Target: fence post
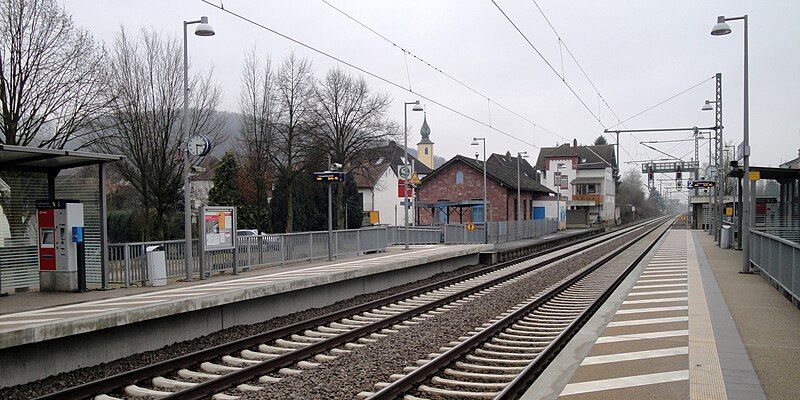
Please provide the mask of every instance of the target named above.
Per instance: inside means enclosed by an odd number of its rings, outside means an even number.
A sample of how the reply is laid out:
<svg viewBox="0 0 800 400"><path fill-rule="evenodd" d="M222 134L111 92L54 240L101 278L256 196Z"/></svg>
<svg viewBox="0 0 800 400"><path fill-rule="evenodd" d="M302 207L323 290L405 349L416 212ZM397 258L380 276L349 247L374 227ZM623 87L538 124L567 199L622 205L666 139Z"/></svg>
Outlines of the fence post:
<svg viewBox="0 0 800 400"><path fill-rule="evenodd" d="M280 265L284 265L285 257L286 259L285 252L285 235L279 235L279 241L278 243L280 255Z"/></svg>
<svg viewBox="0 0 800 400"><path fill-rule="evenodd" d="M339 236L338 231L335 231L333 232L335 241L334 252L333 251L334 258L338 257L339 253Z"/></svg>
<svg viewBox="0 0 800 400"><path fill-rule="evenodd" d="M123 243L124 263L124 285L126 288L130 287L130 251L129 246L126 242L124 245Z"/></svg>
<svg viewBox="0 0 800 400"><path fill-rule="evenodd" d="M310 235L310 261L312 261L313 263L315 247L314 246L314 235L312 231L309 235Z"/></svg>
<svg viewBox="0 0 800 400"><path fill-rule="evenodd" d="M357 229L357 254L361 254L361 229Z"/></svg>
<svg viewBox="0 0 800 400"><path fill-rule="evenodd" d="M140 263L141 275L142 281L141 279L142 286L145 286L145 283L147 279L146 256L146 244L142 243L144 244L141 244L140 257Z"/></svg>

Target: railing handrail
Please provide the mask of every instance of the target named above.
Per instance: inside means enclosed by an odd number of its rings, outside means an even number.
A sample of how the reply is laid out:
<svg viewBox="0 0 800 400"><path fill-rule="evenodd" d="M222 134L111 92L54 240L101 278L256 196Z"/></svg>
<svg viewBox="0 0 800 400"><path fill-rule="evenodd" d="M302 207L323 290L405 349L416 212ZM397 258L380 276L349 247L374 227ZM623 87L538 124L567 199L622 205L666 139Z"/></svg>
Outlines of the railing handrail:
<svg viewBox="0 0 800 400"><path fill-rule="evenodd" d="M754 229L750 229L750 233L758 235L769 238L769 239L777 241L793 247L800 249L800 243L793 242L789 240L773 235Z"/></svg>

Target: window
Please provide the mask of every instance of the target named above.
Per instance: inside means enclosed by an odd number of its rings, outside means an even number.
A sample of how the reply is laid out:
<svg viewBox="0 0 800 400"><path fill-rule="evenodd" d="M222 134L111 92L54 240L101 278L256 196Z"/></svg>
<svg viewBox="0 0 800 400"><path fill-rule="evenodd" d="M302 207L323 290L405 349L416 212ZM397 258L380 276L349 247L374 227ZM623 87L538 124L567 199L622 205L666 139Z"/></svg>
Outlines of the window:
<svg viewBox="0 0 800 400"><path fill-rule="evenodd" d="M476 205L471 207L471 216L472 222L479 223L483 223L484 221L484 213L483 206L481 205Z"/></svg>
<svg viewBox="0 0 800 400"><path fill-rule="evenodd" d="M427 155L429 154L429 150L426 146L424 149L424 154Z"/></svg>
<svg viewBox="0 0 800 400"><path fill-rule="evenodd" d="M458 184L463 184L464 179L464 175L462 171L458 170L455 176L455 183Z"/></svg>

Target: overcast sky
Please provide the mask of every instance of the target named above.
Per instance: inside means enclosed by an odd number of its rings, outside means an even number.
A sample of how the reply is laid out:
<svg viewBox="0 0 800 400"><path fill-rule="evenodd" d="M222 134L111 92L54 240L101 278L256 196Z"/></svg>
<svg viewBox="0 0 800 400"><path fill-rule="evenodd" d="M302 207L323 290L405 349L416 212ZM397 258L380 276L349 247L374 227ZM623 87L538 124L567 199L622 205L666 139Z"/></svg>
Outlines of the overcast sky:
<svg viewBox="0 0 800 400"><path fill-rule="evenodd" d="M773 165L797 157L800 146L800 50L800 0L770 1L677 0L673 1L537 0L556 30L616 114L623 120L714 75L723 73L724 127L725 140L738 144L742 139L743 58L743 22L732 21L733 34L715 38L709 34L717 15L736 16L749 13L750 41L750 127L753 165ZM602 122L598 122L516 31L490 0L404 1L327 1L411 52L501 104L565 138L587 144L618 120L600 101L593 89L563 48L565 80ZM565 140L537 128L458 84L409 56L405 62L403 52L318 0L268 1L223 0L225 8L393 81L423 95L537 146L552 146ZM96 38L110 44L121 25L131 30L154 28L180 39L182 21L207 15L217 34L212 38L189 36L191 68L212 68L225 93L221 109L236 112L242 57L253 45L276 62L292 51L312 60L319 77L337 62L197 0L165 1L63 0L64 5L80 25L92 31ZM437 155L449 158L458 153L472 155L471 137L486 136L488 152L525 151L535 156L539 149L492 130L423 99ZM624 124L626 128L713 126L713 112L700 111L704 99L714 99L714 79ZM557 38L531 0L495 0L560 74L562 63ZM663 157L637 143L641 140L688 138L688 133L622 135L622 162ZM374 89L390 93L394 101L390 116L403 123L403 102L417 100L419 96L367 76ZM692 158L693 142L653 145L674 156ZM423 115L409 111L409 143L416 145ZM701 148L701 161L709 154L705 146ZM636 165L622 164L623 170Z"/></svg>

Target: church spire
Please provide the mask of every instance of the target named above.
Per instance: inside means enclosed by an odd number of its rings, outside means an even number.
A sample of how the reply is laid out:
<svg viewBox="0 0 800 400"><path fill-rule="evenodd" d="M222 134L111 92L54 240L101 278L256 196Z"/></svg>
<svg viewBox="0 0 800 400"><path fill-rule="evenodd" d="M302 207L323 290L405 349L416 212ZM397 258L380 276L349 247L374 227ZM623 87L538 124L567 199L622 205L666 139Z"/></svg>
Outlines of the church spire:
<svg viewBox="0 0 800 400"><path fill-rule="evenodd" d="M426 115L426 111L424 115L424 120L422 126L420 130L420 133L422 137L421 141L417 144L433 144L429 137L430 133L430 128L427 122Z"/></svg>

